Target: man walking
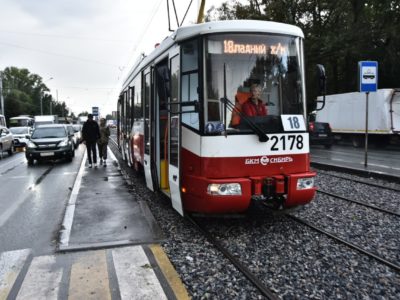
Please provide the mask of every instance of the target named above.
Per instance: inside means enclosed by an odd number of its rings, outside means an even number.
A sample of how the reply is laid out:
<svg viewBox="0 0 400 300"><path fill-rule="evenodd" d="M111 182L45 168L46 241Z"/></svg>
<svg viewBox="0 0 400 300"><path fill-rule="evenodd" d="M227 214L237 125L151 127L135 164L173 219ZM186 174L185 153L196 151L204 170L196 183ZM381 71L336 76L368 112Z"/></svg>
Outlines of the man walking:
<svg viewBox="0 0 400 300"><path fill-rule="evenodd" d="M97 162L96 143L97 141L100 137L100 133L98 123L93 120L93 116L92 114L88 114L88 118L86 122L83 124L82 133L82 140L86 145L89 164L89 168L92 168L92 162L94 163L94 167L97 168ZM93 162L92 159L92 154L93 156Z"/></svg>

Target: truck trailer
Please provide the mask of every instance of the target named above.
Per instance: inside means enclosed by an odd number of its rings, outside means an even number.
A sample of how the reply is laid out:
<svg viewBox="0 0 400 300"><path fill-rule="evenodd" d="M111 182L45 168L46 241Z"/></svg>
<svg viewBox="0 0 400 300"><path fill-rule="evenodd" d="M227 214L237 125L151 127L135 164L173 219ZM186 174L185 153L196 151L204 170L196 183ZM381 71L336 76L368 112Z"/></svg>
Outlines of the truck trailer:
<svg viewBox="0 0 400 300"><path fill-rule="evenodd" d="M58 122L58 116L56 115L37 115L39 116L34 116L34 127L41 126L39 125L52 124L57 124Z"/></svg>
<svg viewBox="0 0 400 300"><path fill-rule="evenodd" d="M327 95L325 99L325 105L323 109L318 111L316 117L316 121L321 122L329 122L336 141L341 140L350 139L354 147L360 147L364 146L366 126L366 94L360 92L342 93L341 94ZM380 89L375 92L369 93L368 106L368 129L369 141L379 146L385 146L392 140L398 140L400 136L400 89ZM322 101L322 96L317 99Z"/></svg>

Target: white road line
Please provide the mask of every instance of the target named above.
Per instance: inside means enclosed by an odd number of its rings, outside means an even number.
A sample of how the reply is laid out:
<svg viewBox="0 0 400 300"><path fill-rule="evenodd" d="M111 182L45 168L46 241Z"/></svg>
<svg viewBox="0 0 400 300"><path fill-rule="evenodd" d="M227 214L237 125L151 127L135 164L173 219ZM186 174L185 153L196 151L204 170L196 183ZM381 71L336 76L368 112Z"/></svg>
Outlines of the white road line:
<svg viewBox="0 0 400 300"><path fill-rule="evenodd" d="M63 272L62 268L58 268L55 266L56 260L55 256L42 256L34 258L25 277L16 299L26 300L27 299L57 299L58 295L58 292Z"/></svg>
<svg viewBox="0 0 400 300"><path fill-rule="evenodd" d="M23 203L25 201L26 197L19 197L19 200L12 202L12 205L7 208L4 212L0 214L0 229L7 221L18 209Z"/></svg>
<svg viewBox="0 0 400 300"><path fill-rule="evenodd" d="M31 253L31 249L22 249L20 250L16 250L12 251L4 252L0 254L0 299L6 299L8 295L26 260Z"/></svg>
<svg viewBox="0 0 400 300"><path fill-rule="evenodd" d="M87 154L85 150L79 171L72 190L67 206L63 222L62 227L60 238L60 244L63 246L68 246L73 220L76 200L78 195L85 167Z"/></svg>
<svg viewBox="0 0 400 300"><path fill-rule="evenodd" d="M17 161L21 161L25 159L25 156L22 156L17 158L13 160L12 160L0 165L1 170L2 169L7 165L11 164Z"/></svg>
<svg viewBox="0 0 400 300"><path fill-rule="evenodd" d="M165 294L141 246L134 246L122 248L112 250L112 254L119 285L121 297L122 300L127 299L167 299Z"/></svg>
<svg viewBox="0 0 400 300"><path fill-rule="evenodd" d="M114 161L118 162L118 161L111 149L108 147L107 146L108 152L108 156Z"/></svg>

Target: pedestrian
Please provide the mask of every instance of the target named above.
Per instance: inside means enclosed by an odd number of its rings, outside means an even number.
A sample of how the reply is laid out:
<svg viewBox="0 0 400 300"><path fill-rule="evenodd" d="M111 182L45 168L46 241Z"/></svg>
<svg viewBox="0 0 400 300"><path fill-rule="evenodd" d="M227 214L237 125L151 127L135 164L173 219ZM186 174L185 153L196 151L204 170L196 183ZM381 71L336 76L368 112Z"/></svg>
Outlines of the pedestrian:
<svg viewBox="0 0 400 300"><path fill-rule="evenodd" d="M89 164L89 168L92 168L92 161L93 163L95 168L97 168L97 160L96 143L97 141L100 137L100 133L99 126L96 121L93 120L93 115L88 113L88 117L87 121L83 124L82 133L82 140L84 144L86 144L88 158ZM92 159L92 154L93 156L93 162Z"/></svg>
<svg viewBox="0 0 400 300"><path fill-rule="evenodd" d="M99 153L100 161L100 165L106 166L107 152L107 148L110 134L110 130L109 126L106 125L106 119L101 117L100 122L100 137L98 141L97 142Z"/></svg>

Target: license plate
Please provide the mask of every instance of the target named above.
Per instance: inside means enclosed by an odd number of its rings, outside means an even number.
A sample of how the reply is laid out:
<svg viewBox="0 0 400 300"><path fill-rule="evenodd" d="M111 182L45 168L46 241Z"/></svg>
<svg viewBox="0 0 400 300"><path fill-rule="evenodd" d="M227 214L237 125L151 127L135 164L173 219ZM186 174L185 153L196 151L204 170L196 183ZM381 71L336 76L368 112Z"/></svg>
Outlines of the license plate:
<svg viewBox="0 0 400 300"><path fill-rule="evenodd" d="M320 137L327 137L327 134L319 134Z"/></svg>
<svg viewBox="0 0 400 300"><path fill-rule="evenodd" d="M42 152L44 153L40 153L40 156L44 157L49 156L54 156L54 152Z"/></svg>

